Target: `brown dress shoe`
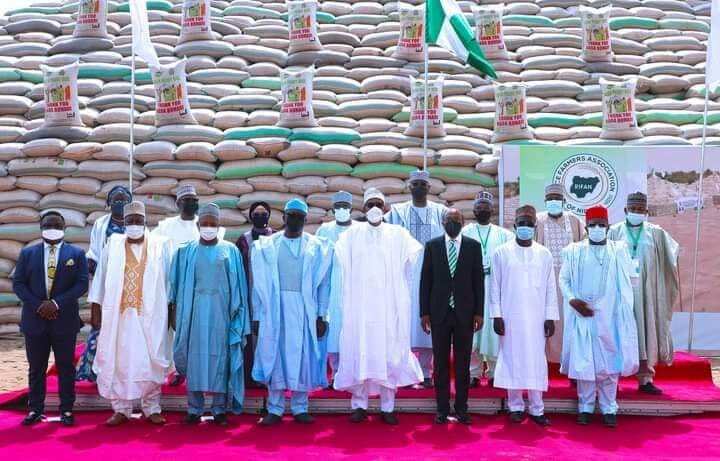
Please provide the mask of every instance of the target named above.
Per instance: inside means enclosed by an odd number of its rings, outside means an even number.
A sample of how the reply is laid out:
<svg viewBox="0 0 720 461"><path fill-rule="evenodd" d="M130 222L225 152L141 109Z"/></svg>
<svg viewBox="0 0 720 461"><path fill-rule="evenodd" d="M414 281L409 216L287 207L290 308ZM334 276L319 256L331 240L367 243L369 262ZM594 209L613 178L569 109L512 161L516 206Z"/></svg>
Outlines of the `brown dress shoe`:
<svg viewBox="0 0 720 461"><path fill-rule="evenodd" d="M155 425L163 425L166 423L166 419L159 413L155 413L150 415L147 419L149 422Z"/></svg>
<svg viewBox="0 0 720 461"><path fill-rule="evenodd" d="M114 413L110 418L106 420L105 424L108 426L113 427L121 425L126 423L130 420L124 414L120 413Z"/></svg>

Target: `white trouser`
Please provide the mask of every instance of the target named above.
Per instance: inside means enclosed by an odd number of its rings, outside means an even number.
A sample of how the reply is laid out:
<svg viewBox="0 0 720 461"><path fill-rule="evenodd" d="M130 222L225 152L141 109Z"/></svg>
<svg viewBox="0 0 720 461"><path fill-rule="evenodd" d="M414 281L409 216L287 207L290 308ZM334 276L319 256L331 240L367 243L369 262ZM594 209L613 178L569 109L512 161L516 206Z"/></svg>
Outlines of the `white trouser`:
<svg viewBox="0 0 720 461"><path fill-rule="evenodd" d="M433 355L432 348L412 348L412 350L418 359L421 368L423 372L423 376L425 379L429 379L432 377L433 365Z"/></svg>
<svg viewBox="0 0 720 461"><path fill-rule="evenodd" d="M161 387L159 384L144 395L141 399L141 406L144 416L148 417L153 414L161 412L160 400L161 396ZM111 405L114 412L122 414L129 418L131 417L133 409L133 400L115 399L111 399Z"/></svg>
<svg viewBox="0 0 720 461"><path fill-rule="evenodd" d="M351 408L354 410L360 408L367 410L368 408L369 393L367 384L366 384L353 391L351 401ZM391 388L384 387L380 387L380 391L379 393L381 405L381 411L387 413L394 412L395 396L396 390Z"/></svg>
<svg viewBox="0 0 720 461"><path fill-rule="evenodd" d="M615 374L592 381L577 380L578 402L578 412L593 413L595 409L595 400L598 399L600 408L602 414L616 414L618 408L616 398L619 375Z"/></svg>
<svg viewBox="0 0 720 461"><path fill-rule="evenodd" d="M480 378L485 376L489 379L493 379L496 361L478 353L477 351L473 351L471 355L470 368L470 374L471 378ZM487 368L483 365L487 362Z"/></svg>
<svg viewBox="0 0 720 461"><path fill-rule="evenodd" d="M529 406L528 413L533 416L540 416L544 414L544 403L542 397L543 392L538 390L528 390ZM523 398L523 390L508 389L508 404L510 412L525 412L525 402Z"/></svg>
<svg viewBox="0 0 720 461"><path fill-rule="evenodd" d="M328 362L330 366L332 374L332 378L334 379L335 375L337 372L339 365L339 353L329 353L327 354L328 358Z"/></svg>

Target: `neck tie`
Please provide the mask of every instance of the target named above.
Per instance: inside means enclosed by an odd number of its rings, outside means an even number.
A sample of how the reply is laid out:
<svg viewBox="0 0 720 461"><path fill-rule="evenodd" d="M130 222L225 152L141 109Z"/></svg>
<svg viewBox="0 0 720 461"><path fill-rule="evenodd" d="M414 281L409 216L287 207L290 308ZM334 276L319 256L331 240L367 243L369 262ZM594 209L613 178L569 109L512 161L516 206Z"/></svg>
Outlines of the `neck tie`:
<svg viewBox="0 0 720 461"><path fill-rule="evenodd" d="M48 298L51 292L56 272L56 246L51 244L49 251L49 255L47 265L47 286Z"/></svg>
<svg viewBox="0 0 720 461"><path fill-rule="evenodd" d="M457 259L457 254L456 243L454 240L450 240L448 251L448 257L449 267L451 278L455 278L454 277L456 271ZM451 291L449 302L450 309L454 309L455 305L454 300L454 296Z"/></svg>

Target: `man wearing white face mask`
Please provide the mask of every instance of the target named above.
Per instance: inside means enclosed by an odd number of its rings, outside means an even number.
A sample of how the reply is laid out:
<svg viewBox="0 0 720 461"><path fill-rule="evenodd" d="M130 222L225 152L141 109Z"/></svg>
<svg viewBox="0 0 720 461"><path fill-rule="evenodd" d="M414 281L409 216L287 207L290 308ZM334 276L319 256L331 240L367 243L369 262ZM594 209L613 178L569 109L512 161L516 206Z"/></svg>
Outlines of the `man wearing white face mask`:
<svg viewBox="0 0 720 461"><path fill-rule="evenodd" d="M160 387L166 375L170 360L170 345L168 341L168 310L166 283L171 261L170 243L167 239L147 233L145 225L145 208L142 202L134 201L124 207L125 234L113 234L109 239L98 266L88 299L100 329L93 370L96 374L99 394L105 398L110 399L114 413L105 423L109 426L116 426L128 422L132 413L134 400L140 399L144 415L151 423L159 425L166 423L160 408Z"/></svg>
<svg viewBox="0 0 720 461"><path fill-rule="evenodd" d="M560 286L563 294L566 324L561 366L561 372L577 380L578 404L578 424L585 425L589 424L595 409L595 399L599 399L604 425L615 428L617 408L616 396L619 376L628 376L637 372L638 362L637 329L633 312L633 298L630 277L630 257L624 242L607 241L608 210L600 205L586 210L588 240L572 244L563 251L563 262L560 275Z"/></svg>
<svg viewBox="0 0 720 461"><path fill-rule="evenodd" d="M187 378L188 413L184 421L189 424L199 423L204 411L204 393L212 394L212 411L215 424L227 425L226 411L241 413L244 395L243 352L244 341L250 330L247 297L247 288L241 255L235 244L218 240L219 208L214 203L200 207L198 223L200 239L180 247L174 256L169 279L168 302L174 307L175 317L173 324L176 331L174 342L174 360L177 371Z"/></svg>
<svg viewBox="0 0 720 461"><path fill-rule="evenodd" d="M328 318L329 326L327 335L321 342L327 347L328 361L333 374L337 372L338 366L339 335L342 322L341 300L342 290L342 276L339 264L333 266L331 277L331 283L330 300L328 310ZM335 244L342 233L348 230L354 224L351 218L352 202L352 195L344 191L339 191L332 196L335 221L322 224L315 234L318 237L324 238Z"/></svg>
<svg viewBox="0 0 720 461"><path fill-rule="evenodd" d="M335 389L351 391L352 423L366 421L369 395L380 395L382 420L389 425L399 424L393 408L397 388L422 382L423 374L418 361L411 351L410 328L412 321L420 323L420 318L411 319L410 290L410 272L421 253L422 247L403 227L383 222L385 197L378 189L370 188L364 193L364 210L368 222L354 225L341 235L335 247L336 261L340 264L342 273L342 326L339 345L339 366L334 383Z"/></svg>
<svg viewBox="0 0 720 461"><path fill-rule="evenodd" d="M626 220L611 227L608 237L611 240L622 240L627 243L632 260L631 275L634 297L634 309L638 333L640 366L638 371L639 391L656 395L663 392L653 384L654 366L659 362L671 365L674 353L670 326L673 306L677 299L679 291L678 263L679 245L665 230L658 226L647 222L647 196L641 192L629 193L626 204Z"/></svg>
<svg viewBox="0 0 720 461"><path fill-rule="evenodd" d="M564 212L565 200L565 194L564 187L560 184L549 184L545 190L545 196L546 212L538 213L535 240L549 250L553 257L553 262L556 287L562 260L562 250L571 243L581 241L584 236L584 230L582 222L576 216ZM553 363L559 363L562 348L563 332L563 312L560 308L560 320L557 325L556 334L548 340L547 349L548 360ZM562 298L558 288L557 298L560 303Z"/></svg>
<svg viewBox="0 0 720 461"><path fill-rule="evenodd" d="M548 387L548 369L545 350L546 339L553 336L555 329L555 322L559 317L552 257L548 249L533 241L536 225L536 212L534 207L527 205L517 208L515 220L516 239L499 246L492 257L489 310L494 330L500 337L497 363L495 372L494 387L508 389L508 403L511 423L521 423L525 417L525 404L522 391L527 390L530 403L529 410L530 418L540 426L547 426L551 423L544 413L542 394Z"/></svg>

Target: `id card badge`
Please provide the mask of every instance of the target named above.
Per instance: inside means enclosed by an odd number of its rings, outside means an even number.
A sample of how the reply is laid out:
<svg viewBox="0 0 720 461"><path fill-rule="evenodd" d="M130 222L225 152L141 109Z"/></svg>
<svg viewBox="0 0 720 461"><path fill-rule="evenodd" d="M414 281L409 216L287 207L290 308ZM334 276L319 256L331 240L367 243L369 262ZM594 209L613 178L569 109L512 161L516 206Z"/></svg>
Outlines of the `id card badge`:
<svg viewBox="0 0 720 461"><path fill-rule="evenodd" d="M635 287L639 286L640 270L640 265L639 260L635 258L631 260L631 268L630 272L632 286Z"/></svg>

